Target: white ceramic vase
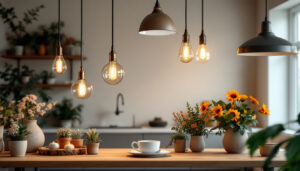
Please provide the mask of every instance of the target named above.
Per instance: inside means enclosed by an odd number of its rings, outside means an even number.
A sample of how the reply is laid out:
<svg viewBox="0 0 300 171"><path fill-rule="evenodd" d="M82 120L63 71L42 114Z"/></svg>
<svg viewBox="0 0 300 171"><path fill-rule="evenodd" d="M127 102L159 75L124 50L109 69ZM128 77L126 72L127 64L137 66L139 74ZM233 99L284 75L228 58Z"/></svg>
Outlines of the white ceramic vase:
<svg viewBox="0 0 300 171"><path fill-rule="evenodd" d="M4 131L4 127L2 124L0 127L0 152L4 151L5 149L4 141L3 137Z"/></svg>
<svg viewBox="0 0 300 171"><path fill-rule="evenodd" d="M27 142L28 140L27 152L30 153L36 152L38 149L38 148L43 146L45 141L45 137L43 132L39 126L38 127L37 120L26 120L28 121L24 121L24 123L27 128L27 129L30 133L26 138Z"/></svg>
<svg viewBox="0 0 300 171"><path fill-rule="evenodd" d="M16 45L15 48L15 55L23 55L24 53L24 46L20 45Z"/></svg>
<svg viewBox="0 0 300 171"><path fill-rule="evenodd" d="M235 132L234 133L233 129L229 129L227 130L226 131L223 140L223 146L226 151L226 152L231 153L243 153L246 148L246 142L248 138L247 132L244 133L244 135L241 135L239 131Z"/></svg>
<svg viewBox="0 0 300 171"><path fill-rule="evenodd" d="M60 123L61 127L65 127L70 128L72 127L72 121L70 120L61 120Z"/></svg>
<svg viewBox="0 0 300 171"><path fill-rule="evenodd" d="M203 136L191 136L190 144L190 148L192 152L202 152L204 149L205 148L205 144Z"/></svg>
<svg viewBox="0 0 300 171"><path fill-rule="evenodd" d="M18 141L9 141L8 144L9 142L10 153L12 157L24 157L26 153L27 145L27 140L22 140Z"/></svg>
<svg viewBox="0 0 300 171"><path fill-rule="evenodd" d="M94 155L98 154L99 148L100 143L86 143L87 149L87 153L89 154L93 154Z"/></svg>

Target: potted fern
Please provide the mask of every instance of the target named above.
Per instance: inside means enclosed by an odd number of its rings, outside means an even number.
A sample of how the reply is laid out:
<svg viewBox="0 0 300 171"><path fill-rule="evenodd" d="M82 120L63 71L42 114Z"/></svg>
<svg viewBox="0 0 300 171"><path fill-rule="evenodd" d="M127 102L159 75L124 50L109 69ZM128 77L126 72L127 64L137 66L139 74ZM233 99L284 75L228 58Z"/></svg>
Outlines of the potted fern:
<svg viewBox="0 0 300 171"><path fill-rule="evenodd" d="M57 130L57 142L59 143L59 147L60 149L64 149L65 145L71 144L70 143L72 138L71 137L71 131L72 133L71 129L64 127Z"/></svg>
<svg viewBox="0 0 300 171"><path fill-rule="evenodd" d="M100 142L99 135L99 133L96 133L96 129L90 129L86 132L87 136L87 144L86 142L87 149L87 153L90 154L98 154Z"/></svg>
<svg viewBox="0 0 300 171"><path fill-rule="evenodd" d="M72 144L76 147L74 148L79 148L83 147L82 131L79 129L75 129L77 130L72 130L72 134L71 132L72 137L71 144Z"/></svg>

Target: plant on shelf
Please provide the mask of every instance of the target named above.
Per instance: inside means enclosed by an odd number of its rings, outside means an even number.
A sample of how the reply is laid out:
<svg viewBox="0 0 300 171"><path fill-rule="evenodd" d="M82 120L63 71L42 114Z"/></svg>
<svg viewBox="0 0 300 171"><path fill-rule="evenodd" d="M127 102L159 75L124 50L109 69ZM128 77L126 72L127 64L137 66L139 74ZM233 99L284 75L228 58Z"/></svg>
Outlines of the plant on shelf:
<svg viewBox="0 0 300 171"><path fill-rule="evenodd" d="M71 132L72 137L71 144L72 144L76 147L74 148L79 148L83 146L82 131L79 129L75 129L77 130L72 130L72 134Z"/></svg>
<svg viewBox="0 0 300 171"><path fill-rule="evenodd" d="M299 147L300 141L300 129L298 129L293 136L282 141L277 144L273 148L271 152L265 161L264 165L264 169L267 170L270 165L272 160L276 155L281 147L285 146L285 154L287 161L283 166L281 166L280 170L287 170L296 171L300 170L300 145ZM286 124L276 124L272 126L270 126L252 135L247 141L247 143L249 150L250 155L253 156L255 152L259 147L264 146L267 142L268 140L273 139L282 133L286 128ZM294 123L298 124L299 127L300 125L300 114L299 112L297 120L289 122L290 123Z"/></svg>
<svg viewBox="0 0 300 171"><path fill-rule="evenodd" d="M29 67L25 65L23 66L22 67L22 72L21 70L22 79L22 83L27 84L30 82L33 75L34 70L30 69L29 68Z"/></svg>
<svg viewBox="0 0 300 171"><path fill-rule="evenodd" d="M43 84L54 84L55 81L52 80L55 78L55 74L54 76L53 72L49 72L45 70L41 72L40 75L38 75L39 82Z"/></svg>
<svg viewBox="0 0 300 171"><path fill-rule="evenodd" d="M72 138L71 139L72 134L72 130L70 128L62 127L64 128L59 128L57 131L57 135L58 139L57 140L59 144L59 148L62 149L64 149L65 145L71 144L70 143Z"/></svg>
<svg viewBox="0 0 300 171"><path fill-rule="evenodd" d="M98 154L99 147L100 141L99 137L99 133L96 132L96 129L90 129L86 132L87 136L87 144L86 142L87 150L88 154Z"/></svg>
<svg viewBox="0 0 300 171"><path fill-rule="evenodd" d="M239 94L239 92L235 90L230 90L226 95L227 103L221 100L217 101L212 101L212 109L209 109L213 114L215 118L218 122L218 125L214 128L219 130L216 134L220 135L225 132L223 140L223 145L226 151L230 153L242 153L245 148L245 144L248 137L246 130L251 131L251 127L257 124L256 115L257 111L264 115L269 115L269 110L265 104L259 107L259 101L255 98L251 96L248 96L244 94ZM252 106L249 105L250 102ZM235 141L231 140L235 139Z"/></svg>
<svg viewBox="0 0 300 171"><path fill-rule="evenodd" d="M81 41L74 39L76 38L71 37L67 37L64 43L65 48L63 49L65 49L65 53L69 55L79 55L80 53L80 43Z"/></svg>
<svg viewBox="0 0 300 171"><path fill-rule="evenodd" d="M73 102L72 99L66 99L66 98L62 100L62 102L56 105L52 113L52 116L55 118L60 120L61 122L61 126L71 127L72 126L72 122L77 121L80 123L81 123L81 113L83 106L82 104L75 106L73 106Z"/></svg>

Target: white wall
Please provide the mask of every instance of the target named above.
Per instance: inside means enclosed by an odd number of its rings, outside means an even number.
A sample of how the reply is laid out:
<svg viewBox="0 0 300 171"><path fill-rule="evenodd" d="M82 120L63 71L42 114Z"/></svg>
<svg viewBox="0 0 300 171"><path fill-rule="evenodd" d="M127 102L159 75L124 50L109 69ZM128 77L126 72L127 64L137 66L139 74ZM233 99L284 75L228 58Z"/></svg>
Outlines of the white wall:
<svg viewBox="0 0 300 171"><path fill-rule="evenodd" d="M161 0L162 9L173 18L178 32L175 36L165 37L148 37L142 36L137 33L140 23L144 17L151 12L155 2L154 0L115 0L115 44L118 60L125 69L126 75L124 79L119 85L113 86L108 85L101 79L101 70L107 61L111 43L110 36L110 0L84 0L84 55L89 58L84 64L87 79L94 84L94 92L89 99L82 101L74 98L74 102L84 104L83 118L84 118L83 126L98 125L106 125L118 123L124 125L131 125L131 115L135 114L137 124L144 124L157 115L172 123L171 113L184 108L187 100L193 104L206 100L224 98L226 92L231 89L237 89L242 93L255 94L256 84L256 63L255 58L240 57L236 56L236 50L239 45L256 34L256 3L251 0L213 0L205 1L205 29L208 44L212 58L208 64L200 64L193 61L188 64L181 63L177 55L184 29L184 0ZM66 24L64 32L79 39L80 9L79 0L62 0L62 19ZM41 12L39 24L48 24L57 18L56 1L34 0L23 1L19 0L6 0L7 6L14 6L20 11L42 3L47 7ZM195 51L198 43L198 39L201 29L201 1L195 0L189 0L188 22L192 45ZM125 112L118 117L114 116L116 96L119 91L125 95ZM39 70L51 67L51 61L27 61L26 63ZM54 89L53 100L60 100L64 97L72 98L68 89ZM77 74L78 61L75 65L74 78ZM60 77L61 81L65 77Z"/></svg>

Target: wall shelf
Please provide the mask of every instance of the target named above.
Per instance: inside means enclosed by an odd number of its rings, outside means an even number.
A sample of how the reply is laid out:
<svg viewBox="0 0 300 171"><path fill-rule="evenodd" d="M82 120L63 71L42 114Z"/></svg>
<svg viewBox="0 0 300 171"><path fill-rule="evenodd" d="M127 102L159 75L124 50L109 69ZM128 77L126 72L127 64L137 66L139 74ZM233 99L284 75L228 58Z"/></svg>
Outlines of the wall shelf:
<svg viewBox="0 0 300 171"><path fill-rule="evenodd" d="M39 88L69 88L73 85L71 84L37 84L35 85ZM10 85L6 84L0 84L0 87L10 87ZM22 86L26 86L24 85L26 84L22 85Z"/></svg>

